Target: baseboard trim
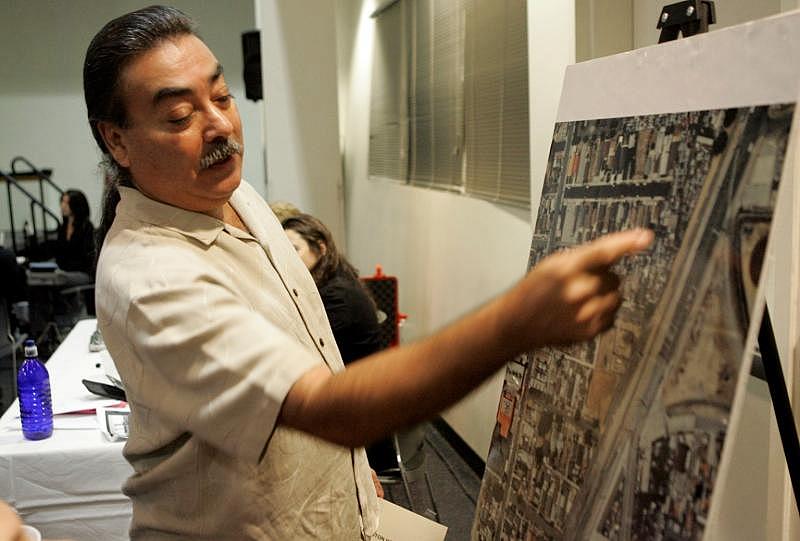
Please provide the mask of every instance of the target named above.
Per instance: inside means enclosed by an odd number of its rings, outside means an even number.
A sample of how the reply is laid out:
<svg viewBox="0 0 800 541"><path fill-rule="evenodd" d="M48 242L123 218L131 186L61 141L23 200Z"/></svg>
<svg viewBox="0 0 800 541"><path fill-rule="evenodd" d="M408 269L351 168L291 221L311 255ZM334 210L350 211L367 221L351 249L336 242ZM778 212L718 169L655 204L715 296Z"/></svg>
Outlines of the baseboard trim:
<svg viewBox="0 0 800 541"><path fill-rule="evenodd" d="M434 427L453 448L478 477L482 478L485 470L485 462L452 428L442 417L436 417L430 422Z"/></svg>

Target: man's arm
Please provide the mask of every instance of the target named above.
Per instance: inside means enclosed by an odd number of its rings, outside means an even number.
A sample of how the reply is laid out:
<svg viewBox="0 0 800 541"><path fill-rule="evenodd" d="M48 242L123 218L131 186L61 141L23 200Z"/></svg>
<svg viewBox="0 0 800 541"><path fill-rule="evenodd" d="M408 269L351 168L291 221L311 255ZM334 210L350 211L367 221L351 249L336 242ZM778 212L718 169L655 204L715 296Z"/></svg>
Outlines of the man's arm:
<svg viewBox="0 0 800 541"><path fill-rule="evenodd" d="M609 235L585 246L546 257L513 288L476 311L428 338L404 347L385 350L350 365L346 371L333 375L324 367L312 368L292 386L281 408L279 422L344 446L361 446L403 427L428 418L463 397L516 355L537 347L564 344L589 339L609 327L620 304L619 278L609 269L619 258L646 248L654 238L650 231L635 230Z"/></svg>

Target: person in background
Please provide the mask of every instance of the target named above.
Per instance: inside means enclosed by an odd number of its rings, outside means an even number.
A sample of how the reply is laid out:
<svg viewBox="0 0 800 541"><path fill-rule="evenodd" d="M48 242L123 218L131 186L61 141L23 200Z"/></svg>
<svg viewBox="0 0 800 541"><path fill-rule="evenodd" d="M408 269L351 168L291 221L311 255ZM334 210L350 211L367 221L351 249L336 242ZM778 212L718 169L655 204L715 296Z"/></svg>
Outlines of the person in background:
<svg viewBox="0 0 800 541"><path fill-rule="evenodd" d="M28 301L28 287L25 269L18 263L14 253L4 247L0 246L0 310L5 310L5 314L0 314L0 320L8 323L8 331L16 334L27 330L28 321L26 315L22 315L13 308L14 304L21 301ZM0 336L0 344L8 341L7 336Z"/></svg>
<svg viewBox="0 0 800 541"><path fill-rule="evenodd" d="M376 305L359 279L357 269L338 251L329 229L318 219L308 214L299 214L282 221L282 225L299 256L310 272L318 289L339 350L345 365L376 352L380 349L380 333Z"/></svg>
<svg viewBox="0 0 800 541"><path fill-rule="evenodd" d="M345 365L381 350L380 333L376 305L359 279L357 270L338 250L328 228L319 219L307 214L297 214L281 221L291 243L310 272L319 291L336 342ZM380 472L396 466L395 452L390 439L384 438L368 446L367 453L370 465L375 471Z"/></svg>
<svg viewBox="0 0 800 541"><path fill-rule="evenodd" d="M22 266L18 264L15 254L4 247L0 246L0 298L5 299L7 303L7 309L16 302L27 299L27 280L25 270Z"/></svg>
<svg viewBox="0 0 800 541"><path fill-rule="evenodd" d="M70 189L62 195L60 203L63 220L58 232L58 236L55 248L55 256L56 262L64 277L63 286L67 288L78 286L88 286L95 282L96 256L95 230L90 218L90 211L87 199L82 191ZM88 315L95 316L94 292L88 288L81 292L82 302ZM57 311L67 313L76 311L80 307L69 299L56 297L55 302L59 307Z"/></svg>
<svg viewBox="0 0 800 541"><path fill-rule="evenodd" d="M292 203L284 201L275 201L269 203L270 208L281 223L282 222L289 218L302 214L302 211Z"/></svg>
<svg viewBox="0 0 800 541"><path fill-rule="evenodd" d="M90 219L90 210L86 196L79 190L68 190L62 195L60 203L63 221L58 231L58 238L56 246L56 262L61 270L76 273L83 273L90 278L89 282L94 281L95 267L95 234L94 227Z"/></svg>

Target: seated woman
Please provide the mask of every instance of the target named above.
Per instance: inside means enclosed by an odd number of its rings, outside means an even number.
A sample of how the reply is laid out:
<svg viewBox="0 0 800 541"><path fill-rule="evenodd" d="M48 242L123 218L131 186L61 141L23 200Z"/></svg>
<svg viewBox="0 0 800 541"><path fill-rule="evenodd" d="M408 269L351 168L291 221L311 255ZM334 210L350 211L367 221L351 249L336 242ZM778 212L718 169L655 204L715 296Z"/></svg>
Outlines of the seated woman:
<svg viewBox="0 0 800 541"><path fill-rule="evenodd" d="M60 204L63 220L58 232L58 237L55 246L55 257L57 265L64 273L65 280L63 284L66 288L77 286L88 286L95 282L96 250L94 227L90 219L90 210L86 196L80 190L68 190L62 195ZM79 305L82 303L88 315L95 316L94 293L90 288L80 292L80 297L68 298L56 297L57 306L54 311L67 315L65 322L78 316L82 309Z"/></svg>
<svg viewBox="0 0 800 541"><path fill-rule="evenodd" d="M379 326L376 305L359 279L357 270L338 251L329 230L322 222L309 214L298 214L281 220L283 227L301 259L309 270L317 286L342 358L345 364L349 363L378 351L381 347ZM395 452L390 440L385 439L372 444L367 450L368 459L373 469L379 472L396 466Z"/></svg>
<svg viewBox="0 0 800 541"><path fill-rule="evenodd" d="M292 244L311 273L320 293L334 335L345 365L380 350L380 333L376 306L358 277L357 271L338 251L330 233L325 225L313 216L306 214L300 214L283 219L282 224Z"/></svg>
<svg viewBox="0 0 800 541"><path fill-rule="evenodd" d="M90 211L86 197L80 190L68 190L61 196L61 209L63 220L58 232L58 238L55 251L56 262L61 270L73 273L82 273L88 276L87 284L94 281L95 267L95 236L94 227L89 217ZM77 274L75 282L79 282Z"/></svg>

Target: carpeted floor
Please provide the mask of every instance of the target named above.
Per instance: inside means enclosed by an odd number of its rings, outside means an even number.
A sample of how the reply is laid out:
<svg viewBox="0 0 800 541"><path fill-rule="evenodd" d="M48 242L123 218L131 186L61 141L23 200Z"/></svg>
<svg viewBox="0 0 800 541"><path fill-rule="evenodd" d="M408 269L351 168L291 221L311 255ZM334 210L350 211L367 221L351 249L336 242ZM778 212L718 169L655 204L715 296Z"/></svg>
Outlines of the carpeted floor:
<svg viewBox="0 0 800 541"><path fill-rule="evenodd" d="M446 541L461 541L469 539L481 479L462 457L433 425L426 424L422 427L424 436L423 443L424 460L422 465L409 472L409 490L414 504L412 508L405 490L401 483L389 485L384 484L386 498L392 502L432 519L438 514L438 522L448 527ZM423 474L427 472L427 483ZM411 462L410 466L417 466Z"/></svg>

